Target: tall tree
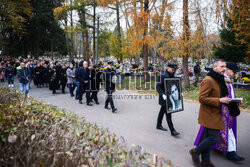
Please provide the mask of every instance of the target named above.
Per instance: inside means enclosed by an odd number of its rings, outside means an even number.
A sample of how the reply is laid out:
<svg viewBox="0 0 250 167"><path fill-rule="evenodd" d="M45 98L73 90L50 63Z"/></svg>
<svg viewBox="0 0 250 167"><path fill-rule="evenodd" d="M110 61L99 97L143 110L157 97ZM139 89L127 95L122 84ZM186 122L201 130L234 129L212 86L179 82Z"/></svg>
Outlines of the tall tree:
<svg viewBox="0 0 250 167"><path fill-rule="evenodd" d="M220 31L220 38L221 40L219 44L213 48L214 53L214 57L223 59L227 61L240 62L244 62L244 59L248 56L247 53L248 46L244 43L242 43L236 39L237 33L238 33L233 27L233 23L231 19L228 19L226 26Z"/></svg>
<svg viewBox="0 0 250 167"><path fill-rule="evenodd" d="M183 69L183 75L184 87L190 86L190 83L188 71L188 66L189 50L189 45L190 31L188 15L188 0L183 0L183 41L184 45L183 62L182 61Z"/></svg>

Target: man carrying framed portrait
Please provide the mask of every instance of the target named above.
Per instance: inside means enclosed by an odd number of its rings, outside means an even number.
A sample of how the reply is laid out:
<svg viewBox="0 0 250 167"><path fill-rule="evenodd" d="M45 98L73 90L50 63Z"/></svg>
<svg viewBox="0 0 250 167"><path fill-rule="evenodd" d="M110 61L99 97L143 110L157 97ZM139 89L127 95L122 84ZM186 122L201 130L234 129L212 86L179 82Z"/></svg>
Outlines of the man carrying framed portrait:
<svg viewBox="0 0 250 167"><path fill-rule="evenodd" d="M180 134L180 133L175 130L173 125L171 112L174 112L183 110L183 104L182 100L181 102L178 100L182 99L181 92L181 88L180 79L176 81L174 78L174 75L177 68L176 64L169 63L166 70L159 78L158 82L156 86L157 91L159 94L159 105L161 105L160 111L158 115L157 124L156 128L160 130L167 131L167 129L162 127L162 120L165 113L166 115L166 119L172 136L176 136ZM171 82L167 82L171 77Z"/></svg>

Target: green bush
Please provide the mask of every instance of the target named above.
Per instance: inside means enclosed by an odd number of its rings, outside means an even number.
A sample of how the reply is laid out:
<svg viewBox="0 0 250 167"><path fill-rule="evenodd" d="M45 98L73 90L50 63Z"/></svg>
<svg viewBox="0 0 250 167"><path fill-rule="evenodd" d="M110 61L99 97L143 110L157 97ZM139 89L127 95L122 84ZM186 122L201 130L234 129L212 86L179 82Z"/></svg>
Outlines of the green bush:
<svg viewBox="0 0 250 167"><path fill-rule="evenodd" d="M93 167L98 166L155 166L152 155L144 152L140 146L127 145L122 138L119 138L112 134L107 130L86 122L83 118L79 118L70 112L45 103L43 103L31 98L27 98L23 96L16 91L11 89L1 88L0 93L0 166L37 166L41 167L48 166L67 166L71 167L78 166L82 167L87 166ZM157 166L172 166L170 161L165 161L164 158L158 158Z"/></svg>

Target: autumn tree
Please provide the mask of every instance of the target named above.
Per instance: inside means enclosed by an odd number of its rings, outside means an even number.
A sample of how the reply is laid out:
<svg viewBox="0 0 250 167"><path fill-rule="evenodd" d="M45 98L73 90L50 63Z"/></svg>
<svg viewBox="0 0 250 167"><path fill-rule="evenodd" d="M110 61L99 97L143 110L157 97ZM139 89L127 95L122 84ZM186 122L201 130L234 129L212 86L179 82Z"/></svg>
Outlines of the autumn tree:
<svg viewBox="0 0 250 167"><path fill-rule="evenodd" d="M6 52L7 47L5 46L10 44L11 43L10 39L14 37L20 36L26 33L27 33L27 29L26 24L27 23L29 19L33 17L31 4L29 0L12 1L6 0L1 0L0 3L0 47Z"/></svg>

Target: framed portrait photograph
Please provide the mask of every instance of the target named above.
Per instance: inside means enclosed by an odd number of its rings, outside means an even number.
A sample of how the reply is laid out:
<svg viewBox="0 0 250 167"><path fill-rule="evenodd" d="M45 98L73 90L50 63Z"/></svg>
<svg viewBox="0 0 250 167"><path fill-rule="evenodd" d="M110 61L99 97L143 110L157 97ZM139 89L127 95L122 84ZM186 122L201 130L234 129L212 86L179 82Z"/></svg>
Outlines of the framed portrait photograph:
<svg viewBox="0 0 250 167"><path fill-rule="evenodd" d="M164 81L165 93L167 97L166 102L166 107L167 113L172 113L182 111L184 110L183 100L181 84L181 78L165 78Z"/></svg>

